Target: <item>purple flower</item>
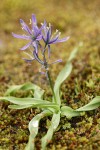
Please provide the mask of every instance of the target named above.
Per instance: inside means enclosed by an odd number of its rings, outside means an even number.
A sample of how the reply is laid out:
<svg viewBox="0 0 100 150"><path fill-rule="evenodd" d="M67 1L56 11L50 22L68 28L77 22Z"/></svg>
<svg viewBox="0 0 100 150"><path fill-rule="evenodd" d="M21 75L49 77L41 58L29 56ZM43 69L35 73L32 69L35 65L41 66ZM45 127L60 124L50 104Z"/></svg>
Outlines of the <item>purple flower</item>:
<svg viewBox="0 0 100 150"><path fill-rule="evenodd" d="M38 49L39 42L42 38L42 34L41 33L44 27L45 23L44 21L44 24L39 28L38 29L37 22L36 18L34 14L32 14L32 30L30 30L30 29L22 19L20 19L20 22L22 26L22 28L26 33L26 35L20 35L13 33L12 34L15 38L26 39L24 40L29 40L29 43L20 49L23 50L24 50L28 48L29 46L30 48L30 44L31 45L36 48L36 53Z"/></svg>
<svg viewBox="0 0 100 150"><path fill-rule="evenodd" d="M50 23L48 28L47 25L46 21L44 21L44 25L43 23L40 28L37 26L37 22L36 18L34 14L32 14L32 19L31 21L32 25L32 29L29 28L25 22L21 19L20 20L21 25L23 30L24 30L26 34L24 35L18 35L14 33L11 34L16 38L24 39L29 41L28 44L21 48L21 50L25 50L29 47L32 46L33 50L31 50L32 54L30 54L24 51L24 53L30 58L26 59L28 58L22 58L27 62L31 62L35 60L42 65L42 69L43 67L46 71L48 69L50 65L63 61L60 59L53 62L49 63L47 58L46 55L46 50L48 50L48 55L50 58L50 54L51 48L50 50L50 45L53 44L61 42L64 42L68 40L70 38L68 37L64 37L66 38L59 39L60 35L60 33L57 29L56 31L52 36L52 29ZM39 41L42 40L42 42Z"/></svg>
<svg viewBox="0 0 100 150"><path fill-rule="evenodd" d="M35 46L33 52L32 50L32 55L28 54L30 53L24 52L30 59L24 58L22 59L25 60L27 62L32 62L34 60L38 61L40 64L44 66L44 64L43 59L42 61L39 57L39 55L36 51L36 49ZM34 57L33 58L33 56L34 56Z"/></svg>
<svg viewBox="0 0 100 150"><path fill-rule="evenodd" d="M48 54L50 57L50 45L53 44L61 42L64 42L68 40L70 38L68 37L64 37L66 38L59 39L61 32L60 33L57 29L56 31L52 36L52 29L50 24L48 28L46 23L45 22L44 29L44 33L42 37L44 42L45 42L45 45L48 46Z"/></svg>

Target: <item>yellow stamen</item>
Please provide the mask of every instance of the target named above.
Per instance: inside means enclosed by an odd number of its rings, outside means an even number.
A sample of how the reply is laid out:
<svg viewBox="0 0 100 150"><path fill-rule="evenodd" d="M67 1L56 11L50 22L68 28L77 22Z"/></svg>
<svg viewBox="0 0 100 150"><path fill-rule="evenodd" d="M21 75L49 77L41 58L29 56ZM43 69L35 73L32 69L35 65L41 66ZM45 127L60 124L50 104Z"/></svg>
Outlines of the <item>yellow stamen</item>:
<svg viewBox="0 0 100 150"><path fill-rule="evenodd" d="M40 24L43 25L43 23Z"/></svg>
<svg viewBox="0 0 100 150"><path fill-rule="evenodd" d="M33 23L32 22L31 18L29 24Z"/></svg>
<svg viewBox="0 0 100 150"><path fill-rule="evenodd" d="M46 28L49 30L49 27Z"/></svg>
<svg viewBox="0 0 100 150"><path fill-rule="evenodd" d="M49 27L51 27L51 23L49 23Z"/></svg>

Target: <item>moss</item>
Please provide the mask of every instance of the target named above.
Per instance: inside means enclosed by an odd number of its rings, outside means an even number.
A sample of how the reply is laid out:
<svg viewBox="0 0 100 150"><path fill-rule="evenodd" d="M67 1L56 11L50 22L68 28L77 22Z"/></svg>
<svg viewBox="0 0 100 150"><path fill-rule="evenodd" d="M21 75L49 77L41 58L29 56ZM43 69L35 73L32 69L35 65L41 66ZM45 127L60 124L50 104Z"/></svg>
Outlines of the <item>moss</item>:
<svg viewBox="0 0 100 150"><path fill-rule="evenodd" d="M39 21L40 22L45 18L54 25L54 29L58 28L62 31L62 36L66 35L70 35L71 37L69 41L63 44L60 44L52 47L52 60L59 58L63 59L63 63L54 65L50 68L52 77L54 81L58 73L62 68L66 62L66 61L71 50L77 45L79 41L83 41L84 45L78 53L76 58L73 62L73 70L71 76L64 83L61 88L62 92L61 95L62 105L68 105L75 109L80 107L88 103L91 99L97 95L100 95L100 77L99 73L100 67L99 62L100 46L99 41L100 37L99 18L100 20L99 0L91 2L90 0L86 1L87 0L79 1L81 0L74 1L66 0L68 1L56 0L47 1L39 0L39 2L34 0L27 3L27 0L24 0L24 4L21 0L4 0L0 5L0 11L1 9L0 18L0 83L0 96L3 96L7 88L11 85L17 84L21 84L25 82L30 81L37 84L45 89L46 91L44 95L44 98L50 101L51 99L51 92L44 76L38 73L38 68L40 67L37 63L33 62L31 66L21 60L24 55L17 50L25 44L21 41L13 38L12 39L11 32L20 33L20 26L18 22L19 19L22 18L27 22L32 13L36 14ZM100 148L100 116L99 112L100 110L99 108L95 110L87 113L83 113L81 117L78 117L67 120L64 116L61 120L60 124L51 141L47 148L49 150L61 150L59 149L66 150L99 150ZM28 140L29 131L28 130L28 124L34 115L40 112L38 109L12 110L8 108L8 103L0 102L0 107L1 111L0 122L1 129L0 130L0 150L23 150ZM39 134L36 139L36 144L37 150L41 149L40 148L40 138L46 133L48 126L50 119L49 117L47 122L45 117L40 123ZM26 93L22 92L15 93L19 96L23 97L30 93L30 90Z"/></svg>

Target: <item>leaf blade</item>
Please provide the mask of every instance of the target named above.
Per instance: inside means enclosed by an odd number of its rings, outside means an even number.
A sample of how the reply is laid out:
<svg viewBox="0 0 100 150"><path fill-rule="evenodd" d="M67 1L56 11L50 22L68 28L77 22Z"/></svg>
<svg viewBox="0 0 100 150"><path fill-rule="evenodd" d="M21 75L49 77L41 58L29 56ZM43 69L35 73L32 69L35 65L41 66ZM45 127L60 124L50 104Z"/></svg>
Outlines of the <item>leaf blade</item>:
<svg viewBox="0 0 100 150"><path fill-rule="evenodd" d="M96 97L92 99L89 103L82 107L76 110L76 111L80 112L78 111L88 111L93 110L99 107L100 105L100 96L96 96Z"/></svg>
<svg viewBox="0 0 100 150"><path fill-rule="evenodd" d="M81 41L78 46L74 48L70 55L68 60L65 66L58 75L56 81L55 80L54 90L56 97L56 104L57 102L60 106L61 102L60 101L60 96L59 92L61 84L65 81L66 78L68 78L72 70L72 65L71 61L75 58L76 54L79 49L83 44ZM54 102L54 97L53 100Z"/></svg>
<svg viewBox="0 0 100 150"><path fill-rule="evenodd" d="M22 109L29 108L33 106L31 105L9 105L8 107L12 109L20 109L18 110Z"/></svg>
<svg viewBox="0 0 100 150"><path fill-rule="evenodd" d="M51 119L51 124L48 130L46 135L42 138L42 150L45 150L46 146L52 138L54 132L58 126L60 121L60 112L56 113L58 114L53 114L52 121Z"/></svg>
<svg viewBox="0 0 100 150"><path fill-rule="evenodd" d="M34 141L34 140L38 133L39 123L42 118L46 116L50 116L52 113L50 111L46 110L42 112L43 113L38 114L30 121L29 125L28 129L29 127L30 134L28 143L25 148L25 150L33 150L35 148Z"/></svg>
<svg viewBox="0 0 100 150"><path fill-rule="evenodd" d="M57 77L57 78L55 82L54 88L54 92L56 96L57 102L59 105L61 104L60 99L60 94L59 93L60 87L63 82L70 74L72 70L72 64L71 63L67 63L63 69L59 74Z"/></svg>
<svg viewBox="0 0 100 150"><path fill-rule="evenodd" d="M0 100L3 100L8 101L17 105L25 106L25 104L27 108L28 105L32 105L32 107L37 108L35 107L44 108L48 108L49 110L49 106L52 110L53 108L55 112L56 111L59 110L59 106L56 104L48 101L35 98L19 98L13 97L9 96L11 97L0 97Z"/></svg>
<svg viewBox="0 0 100 150"><path fill-rule="evenodd" d="M82 113L78 112L70 107L66 106L62 106L64 107L61 107L61 115L66 116L68 118L77 117L75 116L80 116L81 114Z"/></svg>
<svg viewBox="0 0 100 150"><path fill-rule="evenodd" d="M16 85L12 86L6 91L5 96L8 96L12 94L13 93L14 93L19 90L25 90L25 91L29 90L33 90L34 92L34 97L38 98L42 98L43 94L44 94L44 90L43 90L38 86L29 82L30 83L26 83L21 85Z"/></svg>
<svg viewBox="0 0 100 150"><path fill-rule="evenodd" d="M100 96L96 96L92 101L89 101L91 102L82 107L75 110L70 107L66 106L61 107L61 114L67 117L68 118L76 117L77 116L81 116L82 112L93 110L99 107L100 105Z"/></svg>
<svg viewBox="0 0 100 150"><path fill-rule="evenodd" d="M74 48L69 57L68 61L71 62L75 57L80 47L81 48L83 46L83 42L80 42L77 47Z"/></svg>

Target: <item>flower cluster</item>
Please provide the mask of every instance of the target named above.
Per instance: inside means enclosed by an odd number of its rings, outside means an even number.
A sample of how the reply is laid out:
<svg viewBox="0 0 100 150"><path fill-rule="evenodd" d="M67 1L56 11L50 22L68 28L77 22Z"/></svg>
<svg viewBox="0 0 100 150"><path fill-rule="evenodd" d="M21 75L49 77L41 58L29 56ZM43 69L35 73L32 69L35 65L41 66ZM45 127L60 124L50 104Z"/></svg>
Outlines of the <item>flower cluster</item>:
<svg viewBox="0 0 100 150"><path fill-rule="evenodd" d="M32 14L31 25L32 23L32 29L29 28L25 22L21 19L20 20L20 21L22 28L25 32L25 34L24 35L20 35L13 33L11 34L16 38L24 39L29 41L28 44L21 48L20 50L24 50L23 51L30 47L32 48L31 53L32 51L32 57L29 53L25 52L30 58L31 59L28 59L24 58L25 61L30 62L34 60L36 60L41 64L43 68L47 69L50 64L49 63L48 65L47 59L45 53L48 49L48 56L50 59L51 48L51 44L59 43L60 42L64 42L68 40L69 38L70 37L66 37L62 39L59 39L60 35L60 33L57 29L56 31L52 36L52 27L50 23L48 27L46 21L43 22L45 23L42 23L40 28L38 27L36 18L34 14ZM39 52L40 50L43 57L43 59L40 59L39 54ZM51 64L58 62L61 62L61 58L60 60L58 60L52 63ZM42 43L41 45L41 41L43 41ZM45 46L42 46L43 45Z"/></svg>

